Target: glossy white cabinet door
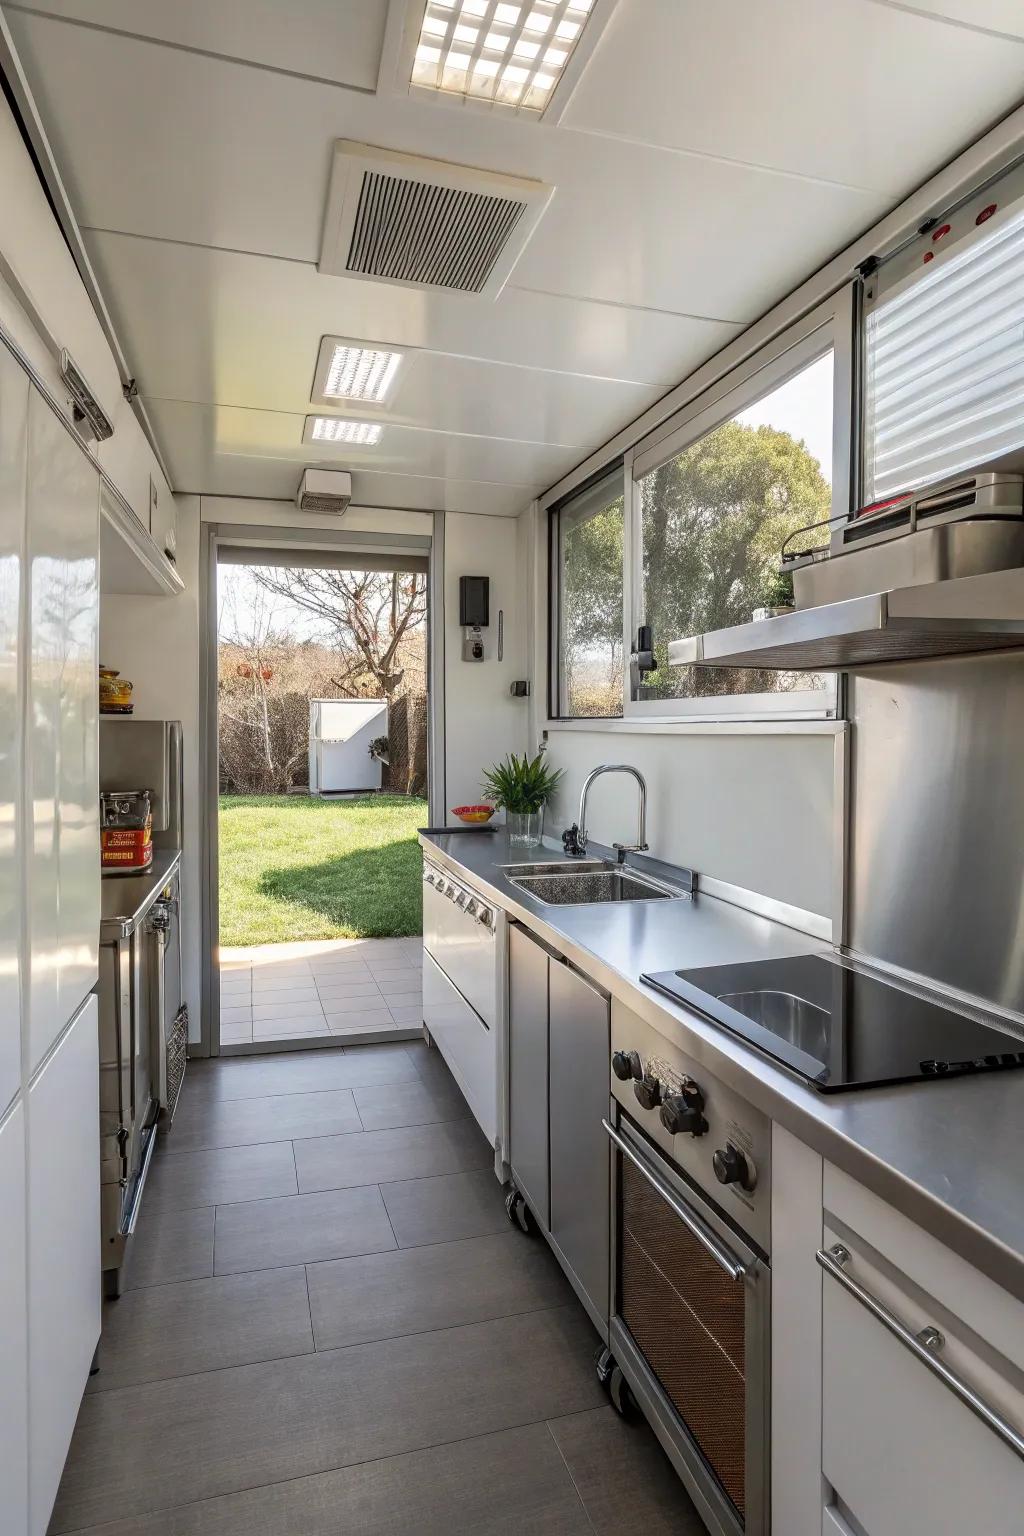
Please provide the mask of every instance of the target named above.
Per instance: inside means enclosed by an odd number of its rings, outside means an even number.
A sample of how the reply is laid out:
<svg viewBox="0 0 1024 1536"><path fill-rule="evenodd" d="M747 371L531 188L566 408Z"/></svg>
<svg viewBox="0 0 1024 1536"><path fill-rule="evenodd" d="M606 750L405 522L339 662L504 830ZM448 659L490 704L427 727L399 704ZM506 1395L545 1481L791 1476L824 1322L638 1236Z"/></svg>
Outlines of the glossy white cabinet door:
<svg viewBox="0 0 1024 1536"><path fill-rule="evenodd" d="M24 552L29 380L5 348L0 347L0 1116L20 1088L21 1058L19 944L23 896L19 864L19 819L22 805L21 760L23 705L19 689L21 585Z"/></svg>
<svg viewBox="0 0 1024 1536"><path fill-rule="evenodd" d="M36 1068L88 990L96 983L98 956L99 902L97 752L97 679L99 476L38 392L32 388L29 401L28 530L30 613L30 697L28 761L33 837L29 875L30 966L30 1074Z"/></svg>
<svg viewBox="0 0 1024 1536"><path fill-rule="evenodd" d="M24 1536L28 1529L27 1374L27 1340L24 1112L18 1103L0 1125L0 1229L4 1234L0 1246L0 1521L5 1534Z"/></svg>
<svg viewBox="0 0 1024 1536"><path fill-rule="evenodd" d="M101 1284L97 1001L91 996L28 1091L29 1467L31 1536L45 1535L100 1330Z"/></svg>

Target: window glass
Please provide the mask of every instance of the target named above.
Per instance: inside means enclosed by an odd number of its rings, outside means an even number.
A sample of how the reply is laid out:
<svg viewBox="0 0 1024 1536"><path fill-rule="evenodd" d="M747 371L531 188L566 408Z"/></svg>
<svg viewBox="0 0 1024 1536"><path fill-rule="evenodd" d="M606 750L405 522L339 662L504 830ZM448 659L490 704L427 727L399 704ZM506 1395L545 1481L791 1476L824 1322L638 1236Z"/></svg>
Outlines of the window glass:
<svg viewBox="0 0 1024 1536"><path fill-rule="evenodd" d="M563 717L620 717L623 709L623 559L624 515L623 472L621 467L553 513L558 578L556 588L560 642L557 685L558 714Z"/></svg>
<svg viewBox="0 0 1024 1536"><path fill-rule="evenodd" d="M832 350L698 439L638 481L643 622L652 627L656 670L635 676L632 695L637 701L683 699L832 688L831 678L802 673L667 666L667 649L671 640L750 621L755 610L787 600L778 575L780 550L789 533L832 515L833 354Z"/></svg>

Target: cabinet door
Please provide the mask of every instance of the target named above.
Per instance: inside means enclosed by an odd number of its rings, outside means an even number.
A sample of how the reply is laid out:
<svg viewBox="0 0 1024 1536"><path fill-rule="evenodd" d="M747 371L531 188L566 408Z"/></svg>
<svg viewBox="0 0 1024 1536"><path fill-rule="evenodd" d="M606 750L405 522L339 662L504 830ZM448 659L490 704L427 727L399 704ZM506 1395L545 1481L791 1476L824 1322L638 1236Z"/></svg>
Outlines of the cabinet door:
<svg viewBox="0 0 1024 1536"><path fill-rule="evenodd" d="M822 1469L851 1521L838 1514L823 1529L863 1531L876 1536L1003 1536L1017 1527L1024 1468L1015 1453L856 1298L828 1274L823 1279ZM857 1239L825 1231L825 1248L841 1242L851 1255L846 1267L851 1278L899 1320L912 1336L937 1323L944 1337L939 1358L1021 1433L1024 1429L1024 1396L994 1355L978 1353L971 1335L959 1336L957 1321L873 1259L872 1251Z"/></svg>
<svg viewBox="0 0 1024 1536"><path fill-rule="evenodd" d="M101 1284L97 1003L94 995L82 1008L28 1092L28 1192L30 1530L33 1536L45 1535L100 1330Z"/></svg>
<svg viewBox="0 0 1024 1536"><path fill-rule="evenodd" d="M21 763L23 704L19 694L21 583L24 550L29 381L6 349L0 346L0 1117L19 1089L21 1065L19 944L23 894L19 865L18 830L23 800Z"/></svg>
<svg viewBox="0 0 1024 1536"><path fill-rule="evenodd" d="M29 913L30 933L30 1072L34 1070L96 979L99 920L97 721L98 543L99 475L41 395L33 388L29 396L27 481L30 645L28 782L33 810Z"/></svg>
<svg viewBox="0 0 1024 1536"><path fill-rule="evenodd" d="M563 961L551 959L549 977L550 1189L550 1231L576 1281L576 1288L596 1324L604 1330L608 1323L609 1253L610 1145L601 1122L609 1113L610 1011L608 998Z"/></svg>
<svg viewBox="0 0 1024 1536"><path fill-rule="evenodd" d="M514 925L509 929L509 1078L510 1162L516 1177L546 1231L550 1225L549 1198L548 1091L548 951L530 937L524 929Z"/></svg>
<svg viewBox="0 0 1024 1536"><path fill-rule="evenodd" d="M0 1459L0 1524L12 1536L23 1536L28 1529L27 1434L27 1341L24 1108L18 1103L0 1126L0 1226L4 1235L0 1247Z"/></svg>

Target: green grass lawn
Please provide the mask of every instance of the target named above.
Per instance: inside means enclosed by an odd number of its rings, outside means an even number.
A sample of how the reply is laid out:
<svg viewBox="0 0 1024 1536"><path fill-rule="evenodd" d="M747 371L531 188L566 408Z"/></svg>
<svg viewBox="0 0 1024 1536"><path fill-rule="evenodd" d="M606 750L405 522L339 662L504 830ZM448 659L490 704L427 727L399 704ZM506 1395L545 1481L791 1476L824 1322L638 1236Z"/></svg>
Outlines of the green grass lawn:
<svg viewBox="0 0 1024 1536"><path fill-rule="evenodd" d="M382 794L328 802L304 796L221 796L219 805L220 943L225 946L349 937L382 937L420 934L422 913L420 852L415 832L428 821L424 799Z"/></svg>

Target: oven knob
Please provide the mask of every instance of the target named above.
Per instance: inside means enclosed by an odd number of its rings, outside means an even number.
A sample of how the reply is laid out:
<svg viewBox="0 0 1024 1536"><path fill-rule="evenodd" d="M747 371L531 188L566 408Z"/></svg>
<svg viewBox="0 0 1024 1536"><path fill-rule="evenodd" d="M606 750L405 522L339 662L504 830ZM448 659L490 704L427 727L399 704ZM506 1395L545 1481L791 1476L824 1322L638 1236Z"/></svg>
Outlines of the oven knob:
<svg viewBox="0 0 1024 1536"><path fill-rule="evenodd" d="M637 1052L617 1050L612 1055L612 1069L616 1077L622 1080L628 1080L632 1078L640 1079L643 1075L642 1063Z"/></svg>
<svg viewBox="0 0 1024 1536"><path fill-rule="evenodd" d="M742 1188L750 1190L754 1187L755 1179L753 1172L744 1155L735 1145L729 1142L724 1149L716 1149L713 1155L713 1167L716 1178L723 1185L739 1183Z"/></svg>
<svg viewBox="0 0 1024 1536"><path fill-rule="evenodd" d="M703 1093L695 1083L683 1083L679 1092L669 1095L664 1101L660 1109L660 1119L665 1128L673 1135L688 1133L697 1138L708 1131L708 1123L703 1113L705 1103Z"/></svg>
<svg viewBox="0 0 1024 1536"><path fill-rule="evenodd" d="M662 1083L656 1078L645 1074L639 1079L635 1079L633 1084L635 1096L642 1107L646 1110L651 1110L657 1108L661 1101L662 1093Z"/></svg>

